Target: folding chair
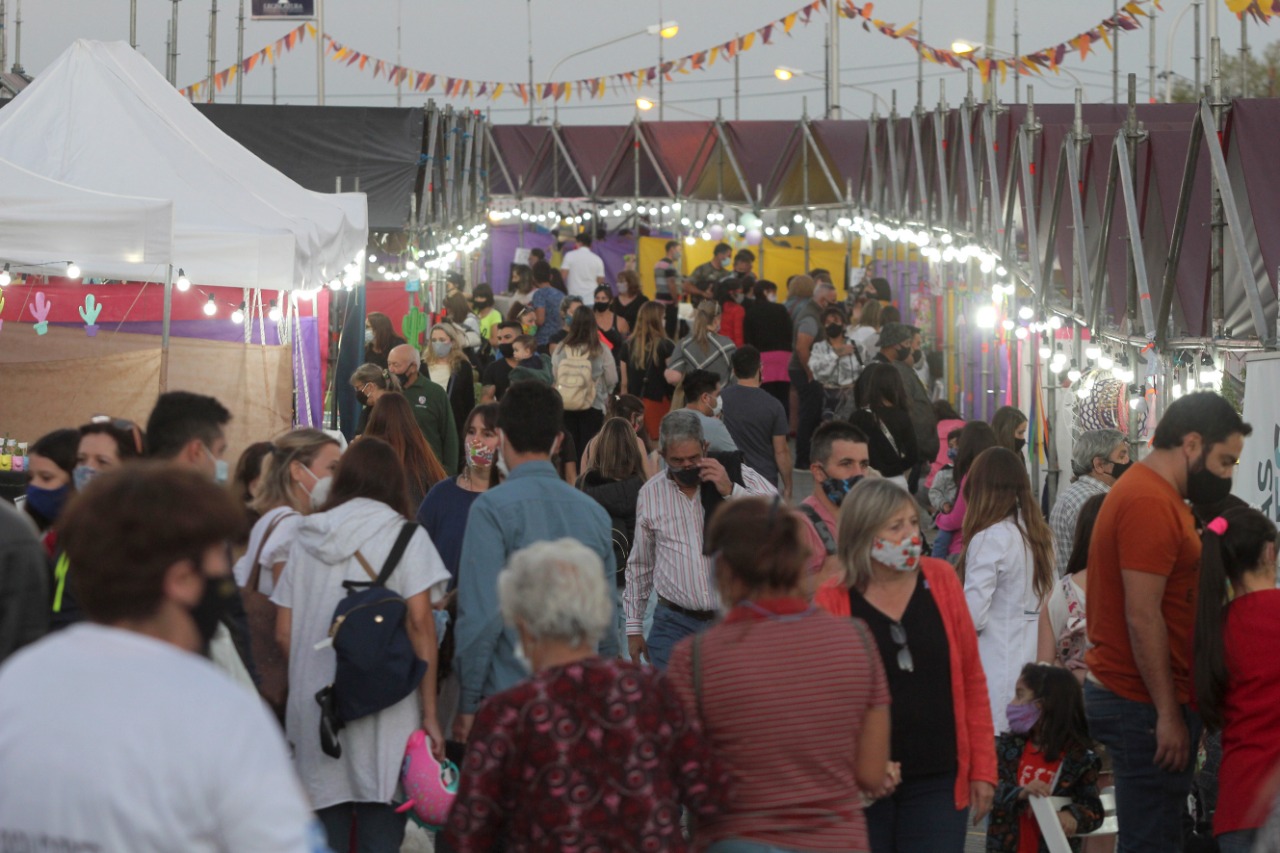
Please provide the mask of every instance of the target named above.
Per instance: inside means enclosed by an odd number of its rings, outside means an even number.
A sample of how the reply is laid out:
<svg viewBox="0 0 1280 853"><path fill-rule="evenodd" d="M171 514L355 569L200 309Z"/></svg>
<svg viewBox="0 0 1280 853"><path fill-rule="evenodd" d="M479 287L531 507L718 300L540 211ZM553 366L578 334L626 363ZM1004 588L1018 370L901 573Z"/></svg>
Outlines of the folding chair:
<svg viewBox="0 0 1280 853"><path fill-rule="evenodd" d="M1071 804L1070 798L1054 797L1049 798L1031 797L1029 801L1042 836L1050 853L1071 853L1071 849L1057 817L1058 811ZM1100 793L1104 814L1104 822L1095 832L1074 836L1078 838L1087 838L1114 835L1118 834L1114 788L1105 788Z"/></svg>

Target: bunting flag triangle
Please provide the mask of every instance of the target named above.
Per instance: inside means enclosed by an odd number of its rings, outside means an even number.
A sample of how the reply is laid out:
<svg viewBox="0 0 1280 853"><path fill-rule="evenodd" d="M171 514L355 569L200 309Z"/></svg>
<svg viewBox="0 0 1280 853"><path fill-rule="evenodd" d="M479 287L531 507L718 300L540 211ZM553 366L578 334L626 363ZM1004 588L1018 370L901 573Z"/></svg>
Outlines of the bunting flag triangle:
<svg viewBox="0 0 1280 853"><path fill-rule="evenodd" d="M502 94L505 87L504 83L499 82L496 85L491 96L491 100L497 100Z"/></svg>
<svg viewBox="0 0 1280 853"><path fill-rule="evenodd" d="M1105 25L1097 28L1096 32L1109 50L1114 50L1111 41L1107 32L1107 28Z"/></svg>
<svg viewBox="0 0 1280 853"><path fill-rule="evenodd" d="M797 18L797 13L792 13L781 20L785 32L789 34L794 26Z"/></svg>

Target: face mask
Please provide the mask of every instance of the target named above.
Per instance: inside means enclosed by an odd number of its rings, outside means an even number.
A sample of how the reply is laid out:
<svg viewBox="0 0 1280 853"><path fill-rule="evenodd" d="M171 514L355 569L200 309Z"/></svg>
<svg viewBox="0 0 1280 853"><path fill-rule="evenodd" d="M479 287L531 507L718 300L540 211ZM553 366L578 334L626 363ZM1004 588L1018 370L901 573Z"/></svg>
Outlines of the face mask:
<svg viewBox="0 0 1280 853"><path fill-rule="evenodd" d="M610 306L608 302L595 302L593 305L594 311L597 313L604 313L608 311Z"/></svg>
<svg viewBox="0 0 1280 853"><path fill-rule="evenodd" d="M203 449L209 457L214 463L215 468L214 477L214 482L219 485L225 485L229 479L229 461L216 458L209 448L206 445Z"/></svg>
<svg viewBox="0 0 1280 853"><path fill-rule="evenodd" d="M844 328L841 324L828 324L825 329L828 338L837 338L842 335Z"/></svg>
<svg viewBox="0 0 1280 853"><path fill-rule="evenodd" d="M1230 494L1233 479L1219 477L1205 467L1205 458L1206 454L1202 454L1198 462L1199 470L1188 470L1187 479L1187 500L1196 505L1212 505L1218 503Z"/></svg>
<svg viewBox="0 0 1280 853"><path fill-rule="evenodd" d="M1006 715L1010 732L1017 734L1028 734L1038 721L1041 713L1038 704L1033 702L1025 704L1009 704L1006 710Z"/></svg>
<svg viewBox="0 0 1280 853"><path fill-rule="evenodd" d="M1113 467L1110 474L1114 479L1118 479L1121 476L1132 466L1133 461L1132 460L1123 463L1113 462Z"/></svg>
<svg viewBox="0 0 1280 853"><path fill-rule="evenodd" d="M723 401L721 397L717 396L715 404L712 410L712 415L717 417L721 415L723 410Z"/></svg>
<svg viewBox="0 0 1280 853"><path fill-rule="evenodd" d="M899 347L897 351L899 361L905 362L911 357L912 351L909 346L907 347Z"/></svg>
<svg viewBox="0 0 1280 853"><path fill-rule="evenodd" d="M1020 453L1023 451L1026 446L1027 442L1026 438L1015 438L1015 452Z"/></svg>
<svg viewBox="0 0 1280 853"><path fill-rule="evenodd" d="M678 484L687 488L699 485L701 481L701 469L695 466L681 469L669 469L670 477Z"/></svg>
<svg viewBox="0 0 1280 853"><path fill-rule="evenodd" d="M494 450L483 445L475 444L468 444L467 449L468 464L472 467L481 468L487 468L492 466L496 454Z"/></svg>
<svg viewBox="0 0 1280 853"><path fill-rule="evenodd" d="M409 383L409 371L404 373L392 373L391 375L395 377L400 383L402 387L406 387Z"/></svg>
<svg viewBox="0 0 1280 853"><path fill-rule="evenodd" d="M920 365L923 361L923 354L921 349L913 349L911 354L913 365Z"/></svg>
<svg viewBox="0 0 1280 853"><path fill-rule="evenodd" d="M776 303L777 299L777 295L776 292L768 292L766 295L766 300L771 303Z"/></svg>
<svg viewBox="0 0 1280 853"><path fill-rule="evenodd" d="M84 465L79 465L73 469L72 475L74 484L77 491L83 491L89 483L99 472L94 468Z"/></svg>
<svg viewBox="0 0 1280 853"><path fill-rule="evenodd" d="M917 535L906 538L902 542L894 544L879 538L874 540L871 551L872 559L897 571L912 571L918 567L922 549L922 539Z"/></svg>
<svg viewBox="0 0 1280 853"><path fill-rule="evenodd" d="M531 324L529 325L524 325L522 328L524 334L532 336L536 335L538 326Z"/></svg>
<svg viewBox="0 0 1280 853"><path fill-rule="evenodd" d="M501 356L501 357L509 359L514 358L514 344L510 343L503 343L498 345L498 350Z"/></svg>
<svg viewBox="0 0 1280 853"><path fill-rule="evenodd" d="M858 476L842 479L834 479L829 477L821 484L824 494L831 503L838 507L849 492L864 477Z"/></svg>
<svg viewBox="0 0 1280 853"><path fill-rule="evenodd" d="M741 304L745 301L745 295L740 293L733 295L733 299L736 303Z"/></svg>
<svg viewBox="0 0 1280 853"><path fill-rule="evenodd" d="M364 339L366 344L371 344L374 340L374 332L370 329L366 328L364 332Z"/></svg>
<svg viewBox="0 0 1280 853"><path fill-rule="evenodd" d="M356 391L356 398L358 402L362 407L366 407L370 404L368 397L363 391Z"/></svg>
<svg viewBox="0 0 1280 853"><path fill-rule="evenodd" d="M513 656L516 662L526 671L532 673L532 662L525 652L522 641L518 639L513 645Z"/></svg>
<svg viewBox="0 0 1280 853"><path fill-rule="evenodd" d="M432 341L432 351L437 358L443 358L449 355L452 349L453 345L451 342Z"/></svg>
<svg viewBox="0 0 1280 853"><path fill-rule="evenodd" d="M307 467L303 465L303 470L315 481L313 486L308 491L309 499L313 509L319 509L327 499L332 485L332 476L319 477ZM302 488L306 489L305 484Z"/></svg>
<svg viewBox="0 0 1280 853"><path fill-rule="evenodd" d="M206 576L204 590L200 599L189 611L196 625L202 641L202 647L207 647L217 628L220 620L229 607L232 600L238 597L239 593L233 577L229 575L224 577L212 578Z"/></svg>
<svg viewBox="0 0 1280 853"><path fill-rule="evenodd" d="M51 522L57 520L70 493L70 483L57 489L46 489L29 484L26 489L26 506L47 521Z"/></svg>
<svg viewBox="0 0 1280 853"><path fill-rule="evenodd" d="M958 454L958 448L949 448L947 452L947 458L953 461L957 458Z"/></svg>
<svg viewBox="0 0 1280 853"><path fill-rule="evenodd" d="M505 453L502 449L505 445L505 438L500 434L500 438L496 460L496 465L501 475L504 477L510 476L510 470L505 458Z"/></svg>

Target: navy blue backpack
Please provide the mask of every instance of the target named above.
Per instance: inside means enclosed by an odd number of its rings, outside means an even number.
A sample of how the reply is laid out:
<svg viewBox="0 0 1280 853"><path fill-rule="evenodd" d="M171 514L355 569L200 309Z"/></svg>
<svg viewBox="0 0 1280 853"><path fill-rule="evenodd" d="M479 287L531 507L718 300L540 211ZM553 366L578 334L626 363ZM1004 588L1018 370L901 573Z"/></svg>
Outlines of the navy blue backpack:
<svg viewBox="0 0 1280 853"><path fill-rule="evenodd" d="M321 707L320 737L324 751L336 759L342 753L336 735L347 723L378 712L396 704L417 689L426 672L427 664L417 656L406 628L407 604L402 597L385 586L418 526L408 521L403 527L378 575L357 550L355 557L370 577L369 581L347 581L342 584L349 593L335 608L329 634L336 656L334 683L318 692L315 698Z"/></svg>

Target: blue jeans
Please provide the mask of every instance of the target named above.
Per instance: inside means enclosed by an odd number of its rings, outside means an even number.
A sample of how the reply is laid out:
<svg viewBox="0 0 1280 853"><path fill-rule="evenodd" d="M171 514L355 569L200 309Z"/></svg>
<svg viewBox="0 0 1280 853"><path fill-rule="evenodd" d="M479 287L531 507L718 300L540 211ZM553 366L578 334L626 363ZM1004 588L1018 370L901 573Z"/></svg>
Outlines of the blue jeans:
<svg viewBox="0 0 1280 853"><path fill-rule="evenodd" d="M1187 766L1178 772L1171 773L1155 766L1157 714L1154 705L1125 699L1090 681L1085 682L1086 713L1091 735L1108 749L1113 761L1119 831L1117 853L1181 853L1184 846L1184 823L1201 729L1200 719L1184 706L1182 712L1188 729L1191 748Z"/></svg>
<svg viewBox="0 0 1280 853"><path fill-rule="evenodd" d="M336 853L347 853L353 849L359 853L398 853L403 843L406 829L407 813L397 814L390 804L361 802L340 804L318 810L317 815L325 831L329 847ZM351 845L353 825L355 829L355 847Z"/></svg>
<svg viewBox="0 0 1280 853"><path fill-rule="evenodd" d="M712 622L699 620L679 613L659 603L653 611L653 621L646 642L649 652L649 658L652 665L657 668L663 670L667 668L672 649L680 640L701 632L712 626Z"/></svg>
<svg viewBox="0 0 1280 853"><path fill-rule="evenodd" d="M870 847L873 853L962 853L965 845L968 810L955 809L955 772L905 779L891 796L879 800L865 810Z"/></svg>
<svg viewBox="0 0 1280 853"><path fill-rule="evenodd" d="M937 528L936 535L932 547L932 556L936 558L946 559L954 536L955 532Z"/></svg>
<svg viewBox="0 0 1280 853"><path fill-rule="evenodd" d="M1257 833L1257 829L1245 829L1226 833L1216 836L1219 853L1252 853Z"/></svg>
<svg viewBox="0 0 1280 853"><path fill-rule="evenodd" d="M735 838L718 841L707 848L707 853L804 853L795 848L785 848L758 842Z"/></svg>

